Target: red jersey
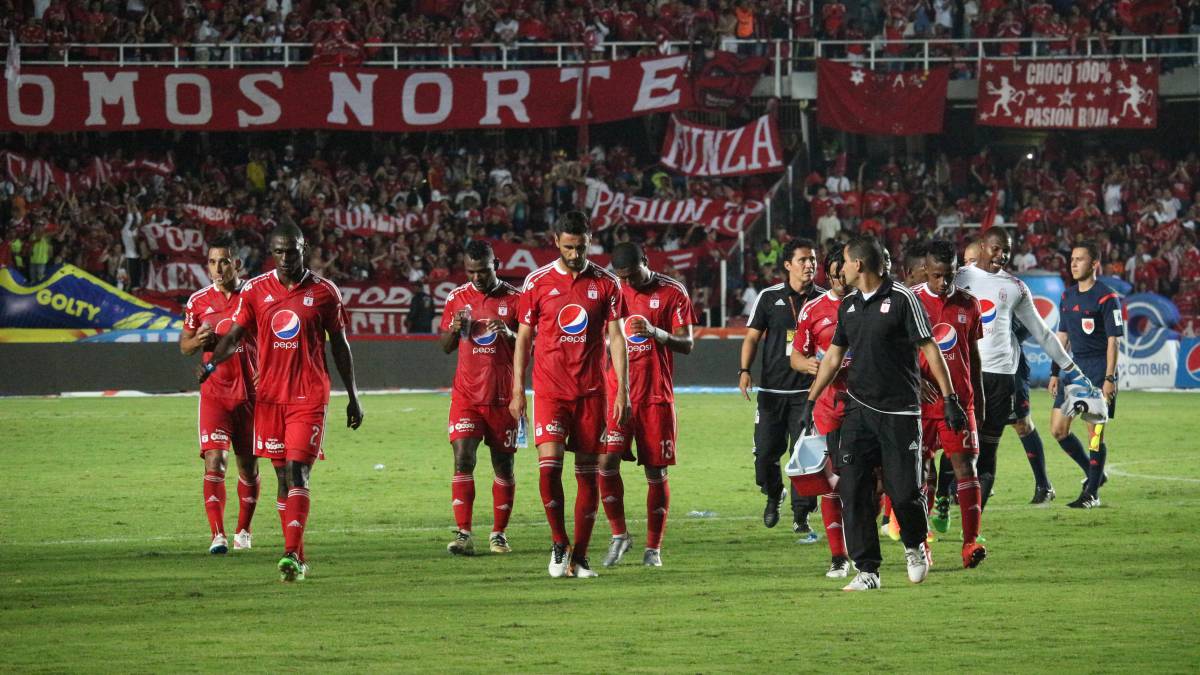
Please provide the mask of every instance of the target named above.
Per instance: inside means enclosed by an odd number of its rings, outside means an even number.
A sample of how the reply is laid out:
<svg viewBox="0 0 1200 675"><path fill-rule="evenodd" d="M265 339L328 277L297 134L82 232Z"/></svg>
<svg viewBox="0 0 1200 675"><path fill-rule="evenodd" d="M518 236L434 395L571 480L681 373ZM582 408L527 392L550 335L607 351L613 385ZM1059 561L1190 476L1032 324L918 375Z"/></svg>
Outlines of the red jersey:
<svg viewBox="0 0 1200 675"><path fill-rule="evenodd" d="M255 396L254 380L257 373L255 329L252 325L247 329L234 357L222 363L201 386L201 396L231 400L253 400ZM232 315L238 304L241 292L248 286L248 282L244 282L228 297L214 285L210 285L192 294L185 306L184 326L195 332L205 323L212 324L216 336L224 336L232 327ZM212 357L210 353L204 356L205 363Z"/></svg>
<svg viewBox="0 0 1200 675"><path fill-rule="evenodd" d="M487 320L498 319L515 332L518 326L517 317L520 293L514 286L501 281L494 290L486 294L477 290L471 282L458 287L448 295L443 312L440 331L447 332L457 311L469 308L471 312L471 325L469 337L459 337L458 360L451 394L457 403L492 406L508 404L510 400L513 374L513 344L487 328Z"/></svg>
<svg viewBox="0 0 1200 675"><path fill-rule="evenodd" d="M823 359L831 344L836 329L839 308L843 298L828 290L822 295L806 303L798 314L797 326L793 340L793 349L808 357L815 357L819 360ZM846 375L852 359L847 351L843 358L841 369L830 384L821 394L820 400L831 406L835 406L835 400L838 394L846 391Z"/></svg>
<svg viewBox="0 0 1200 675"><path fill-rule="evenodd" d="M672 403L674 399L673 382L673 351L651 338L633 336L628 329L629 319L640 317L650 324L669 333L678 328L698 324L688 293L683 285L668 276L654 273L650 282L644 289L638 290L627 284L620 284L620 292L628 318L622 320L622 330L625 338L629 367L629 396L631 403ZM616 392L616 373L610 366L607 370L608 392Z"/></svg>
<svg viewBox="0 0 1200 675"><path fill-rule="evenodd" d="M258 367L260 374L257 390L257 401L278 404L323 404L328 402L330 386L325 357L326 334L344 331L347 321L340 292L333 283L308 271L296 286L289 289L279 281L277 270L252 278L243 287L232 320L246 329L254 328L261 339L258 349Z"/></svg>
<svg viewBox="0 0 1200 675"><path fill-rule="evenodd" d="M920 284L912 290L921 301L929 317L934 341L942 352L948 369L952 387L965 411L971 412L974 408L974 390L972 380L970 356L970 344L983 338L981 312L978 300L968 292L958 287L953 287L949 295L943 298L931 291L926 284ZM921 416L925 419L944 419L943 403L940 398L932 404L922 404ZM921 359L922 371L928 374L928 367L922 354Z"/></svg>
<svg viewBox="0 0 1200 675"><path fill-rule="evenodd" d="M573 400L583 397L604 395L605 343L606 323L626 316L616 276L588 261L583 271L574 277L557 260L536 270L528 276L522 289L519 305L519 321L536 329L533 376L533 387L539 396L557 400Z"/></svg>

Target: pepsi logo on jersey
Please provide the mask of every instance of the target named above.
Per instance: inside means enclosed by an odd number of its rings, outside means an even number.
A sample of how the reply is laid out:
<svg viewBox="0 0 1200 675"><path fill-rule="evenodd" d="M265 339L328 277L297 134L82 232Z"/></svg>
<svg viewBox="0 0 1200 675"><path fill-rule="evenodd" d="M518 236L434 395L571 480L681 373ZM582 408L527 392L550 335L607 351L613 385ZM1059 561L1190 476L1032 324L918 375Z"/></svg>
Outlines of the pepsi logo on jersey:
<svg viewBox="0 0 1200 675"><path fill-rule="evenodd" d="M951 325L947 323L938 323L933 328L933 337L939 348L948 359L954 356L952 352L958 341L958 335L956 329Z"/></svg>
<svg viewBox="0 0 1200 675"><path fill-rule="evenodd" d="M557 316L557 324L565 335L560 335L559 342L570 342L583 343L587 341L586 331L589 319L585 308L577 304L568 304L561 308Z"/></svg>
<svg viewBox="0 0 1200 675"><path fill-rule="evenodd" d="M996 305L989 299L982 298L979 300L981 313L981 321L984 326L988 326L990 324L996 319L997 313Z"/></svg>
<svg viewBox="0 0 1200 675"><path fill-rule="evenodd" d="M650 343L650 339L644 336L640 336L633 332L633 320L638 319L649 325L648 319L644 316L640 315L632 315L627 318L622 320L621 324L623 333L627 342L627 352L639 352L650 351L652 347Z"/></svg>
<svg viewBox="0 0 1200 675"><path fill-rule="evenodd" d="M290 349L299 349L299 342L293 339L300 334L300 318L294 311L283 309L276 312L271 319L271 330L279 340L272 342L273 348Z"/></svg>

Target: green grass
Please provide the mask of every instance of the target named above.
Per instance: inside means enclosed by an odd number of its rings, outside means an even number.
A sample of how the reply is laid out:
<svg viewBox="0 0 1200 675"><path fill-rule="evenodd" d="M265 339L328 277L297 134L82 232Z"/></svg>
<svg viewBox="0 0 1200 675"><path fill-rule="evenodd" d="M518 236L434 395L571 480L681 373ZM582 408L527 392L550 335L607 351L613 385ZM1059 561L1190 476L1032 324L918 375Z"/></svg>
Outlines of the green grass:
<svg viewBox="0 0 1200 675"><path fill-rule="evenodd" d="M548 532L538 500L535 453L521 451L509 557L449 558L451 464L444 423L448 397L435 395L369 396L365 426L355 433L333 424L326 441L329 458L314 469L314 506L307 547L314 571L302 585L281 585L273 568L282 546L266 474L253 551L210 558L200 494L202 468L195 447L195 399L0 399L4 484L0 494L0 671L352 670L357 671L810 671L1195 672L1200 662L1200 537L1200 475L1198 397L1172 394L1122 393L1121 417L1110 426L1112 476L1100 509L1080 513L1064 507L1077 493L1078 471L1048 435L1048 399L1040 393L1034 401L1059 499L1049 508L1030 508L1031 475L1014 434L1006 431L997 492L983 521L991 556L978 570L962 571L955 540L933 545L936 564L925 585L909 585L898 545L886 542L882 592L848 595L824 577L828 548L796 545L788 526L765 530L750 457L752 406L731 395L680 396L680 465L671 471L672 506L661 570L640 567L640 541L625 565L589 581L547 578ZM632 531L644 536L644 482L629 464L625 472ZM476 508L479 532L490 526L490 466L482 461ZM594 541L602 550L608 530L601 520ZM695 510L715 511L716 519L689 518ZM236 518L236 497L227 510L227 526Z"/></svg>

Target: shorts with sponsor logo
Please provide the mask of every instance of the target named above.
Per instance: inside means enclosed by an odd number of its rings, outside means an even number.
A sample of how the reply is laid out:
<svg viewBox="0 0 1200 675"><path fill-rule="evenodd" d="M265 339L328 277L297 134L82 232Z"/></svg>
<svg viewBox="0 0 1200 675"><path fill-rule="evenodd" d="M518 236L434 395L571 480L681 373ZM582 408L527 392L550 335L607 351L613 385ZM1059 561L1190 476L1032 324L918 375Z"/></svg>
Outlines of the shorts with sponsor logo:
<svg viewBox="0 0 1200 675"><path fill-rule="evenodd" d="M448 433L450 442L468 438L482 439L491 449L508 453L517 452L516 441L518 425L505 405L479 405L460 403L452 399L448 420Z"/></svg>
<svg viewBox="0 0 1200 675"><path fill-rule="evenodd" d="M946 455L964 454L977 455L979 451L979 437L973 409L966 410L967 428L957 432L951 429L944 419L936 418L922 418L922 444L925 458L932 457L940 447Z"/></svg>
<svg viewBox="0 0 1200 675"><path fill-rule="evenodd" d="M655 467L676 465L676 449L677 427L674 405L670 403L650 403L636 406L631 413L630 418L624 426L618 426L615 421L610 419L603 452L624 454L636 443L638 464Z"/></svg>
<svg viewBox="0 0 1200 675"><path fill-rule="evenodd" d="M534 429L534 441L536 445L548 442L565 442L567 451L595 454L604 452L603 444L606 426L606 399L604 395L592 396L571 400L559 400L538 396L535 392L533 413Z"/></svg>
<svg viewBox="0 0 1200 675"><path fill-rule="evenodd" d="M217 450L226 451L232 449L238 456L250 456L254 454L253 436L255 407L253 401L200 396L198 427L201 457L207 451Z"/></svg>
<svg viewBox="0 0 1200 675"><path fill-rule="evenodd" d="M323 458L322 445L328 404L282 404L258 402L255 407L254 422L255 456L270 458L273 462L284 461L297 461L307 463Z"/></svg>

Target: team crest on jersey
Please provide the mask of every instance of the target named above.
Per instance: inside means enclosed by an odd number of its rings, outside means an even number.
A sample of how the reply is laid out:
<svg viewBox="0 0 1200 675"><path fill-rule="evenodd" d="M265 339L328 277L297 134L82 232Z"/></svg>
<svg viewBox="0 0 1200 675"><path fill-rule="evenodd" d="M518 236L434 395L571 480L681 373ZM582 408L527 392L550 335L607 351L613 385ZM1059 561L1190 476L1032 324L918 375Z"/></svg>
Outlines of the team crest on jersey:
<svg viewBox="0 0 1200 675"><path fill-rule="evenodd" d="M498 306L498 316L504 317L508 315L508 307L505 303Z"/></svg>
<svg viewBox="0 0 1200 675"><path fill-rule="evenodd" d="M652 309L656 309L660 307L660 298L656 295L652 296L649 302L649 307Z"/></svg>
<svg viewBox="0 0 1200 675"><path fill-rule="evenodd" d="M1094 332L1095 328L1095 318L1081 318L1081 325L1082 329L1085 334L1090 335Z"/></svg>
<svg viewBox="0 0 1200 675"><path fill-rule="evenodd" d="M888 313L890 310L891 304L890 298L883 301L880 306L880 313Z"/></svg>
<svg viewBox="0 0 1200 675"><path fill-rule="evenodd" d="M999 298L1001 302L1006 302L1007 300L1007 293L1005 289L1000 289L999 292Z"/></svg>
<svg viewBox="0 0 1200 675"><path fill-rule="evenodd" d="M598 290L594 289L589 289L587 292L587 297L592 300L598 299Z"/></svg>
<svg viewBox="0 0 1200 675"><path fill-rule="evenodd" d="M306 295L303 299L303 305L311 307L314 302L314 298L310 295Z"/></svg>
<svg viewBox="0 0 1200 675"><path fill-rule="evenodd" d="M960 312L957 316L957 322L960 324L964 324L967 322L967 318L965 314Z"/></svg>

